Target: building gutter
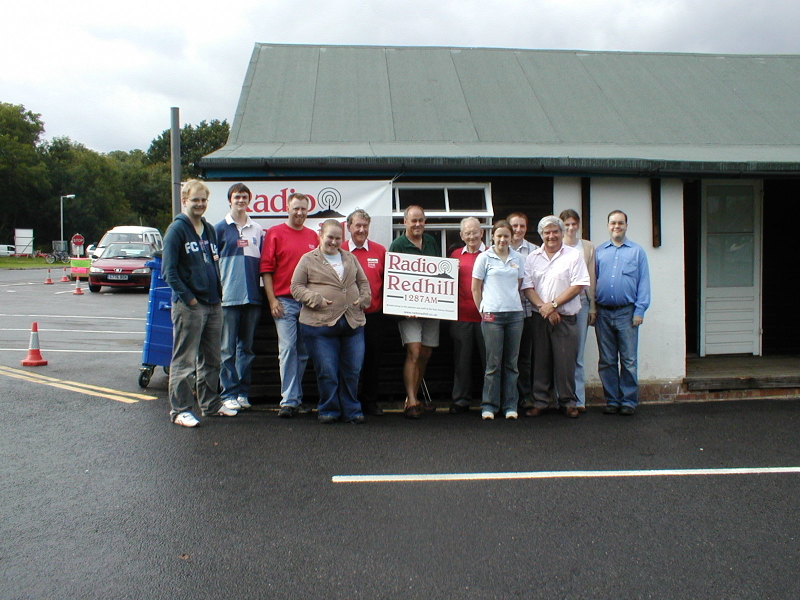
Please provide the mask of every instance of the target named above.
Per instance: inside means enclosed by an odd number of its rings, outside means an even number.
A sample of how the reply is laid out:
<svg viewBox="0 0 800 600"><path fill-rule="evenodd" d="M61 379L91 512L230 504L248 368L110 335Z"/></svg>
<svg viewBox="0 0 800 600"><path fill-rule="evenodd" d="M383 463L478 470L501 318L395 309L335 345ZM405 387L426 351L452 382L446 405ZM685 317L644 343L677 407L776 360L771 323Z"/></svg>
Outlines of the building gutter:
<svg viewBox="0 0 800 600"><path fill-rule="evenodd" d="M773 178L777 177L788 178L800 176L800 162L751 162L683 161L642 159L550 158L500 158L396 157L351 157L273 158L214 158L202 158L197 165L207 171L253 171L258 173L317 172L353 172L379 174L415 173L454 174L464 172L501 173L511 175L555 175L659 177L674 177Z"/></svg>

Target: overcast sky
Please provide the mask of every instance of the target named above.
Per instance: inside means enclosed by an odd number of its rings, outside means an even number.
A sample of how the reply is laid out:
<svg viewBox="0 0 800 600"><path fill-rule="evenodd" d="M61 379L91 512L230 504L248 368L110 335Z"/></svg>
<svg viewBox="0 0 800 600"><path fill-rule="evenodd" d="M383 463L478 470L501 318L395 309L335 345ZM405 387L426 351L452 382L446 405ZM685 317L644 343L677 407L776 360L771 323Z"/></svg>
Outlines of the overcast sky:
<svg viewBox="0 0 800 600"><path fill-rule="evenodd" d="M43 117L47 138L66 136L98 151L146 149L153 138L169 127L170 107L180 106L182 124L217 118L232 120L254 43L462 46L670 52L800 54L800 2L794 0L277 0L138 0L122 3L105 0L31 0L5 4L3 34L0 38L0 101L23 105Z"/></svg>

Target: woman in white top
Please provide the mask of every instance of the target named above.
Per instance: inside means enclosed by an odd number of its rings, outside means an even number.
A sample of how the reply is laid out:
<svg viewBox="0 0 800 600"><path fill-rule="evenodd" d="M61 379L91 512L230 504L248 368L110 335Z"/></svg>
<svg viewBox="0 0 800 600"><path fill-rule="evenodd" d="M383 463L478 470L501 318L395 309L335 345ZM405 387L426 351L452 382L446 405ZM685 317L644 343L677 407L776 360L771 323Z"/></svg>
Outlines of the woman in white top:
<svg viewBox="0 0 800 600"><path fill-rule="evenodd" d="M472 295L481 315L481 328L484 339L486 354L486 366L481 408L483 420L492 420L495 414L502 411L507 419L516 419L518 399L517 381L518 377L518 357L524 314L519 294L519 288L524 272L524 258L510 247L512 229L508 221L502 220L494 224L492 231L492 247L477 257L472 272Z"/></svg>
<svg viewBox="0 0 800 600"><path fill-rule="evenodd" d="M595 299L594 295L596 278L595 263L595 246L589 241L580 239L580 217L574 209L566 209L560 213L559 218L564 222L565 228L563 243L581 251L590 276L590 285L580 293L581 309L577 316L577 323L579 334L577 359L575 373L575 380L576 406L579 412L586 412L584 357L584 352L588 329L589 325L594 325L596 314Z"/></svg>

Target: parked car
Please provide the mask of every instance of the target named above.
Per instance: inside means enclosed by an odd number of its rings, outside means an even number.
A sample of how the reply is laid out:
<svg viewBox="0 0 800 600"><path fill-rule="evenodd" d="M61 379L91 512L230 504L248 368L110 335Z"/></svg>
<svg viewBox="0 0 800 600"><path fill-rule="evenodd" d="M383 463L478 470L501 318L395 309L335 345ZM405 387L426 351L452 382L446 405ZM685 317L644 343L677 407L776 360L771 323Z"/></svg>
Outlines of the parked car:
<svg viewBox="0 0 800 600"><path fill-rule="evenodd" d="M155 251L152 245L145 243L113 243L108 246L100 257L94 261L89 269L89 291L94 292L99 292L102 286L117 287L143 287L149 290L151 277L151 269L144 264L152 259Z"/></svg>
<svg viewBox="0 0 800 600"><path fill-rule="evenodd" d="M123 242L140 242L147 243L153 246L155 250L161 250L163 247L163 240L159 230L151 227L127 226L117 226L106 232L99 242L91 251L89 255L92 259L96 259L100 257L109 244Z"/></svg>
<svg viewBox="0 0 800 600"><path fill-rule="evenodd" d="M0 256L11 256L16 253L16 249L14 245L0 245Z"/></svg>

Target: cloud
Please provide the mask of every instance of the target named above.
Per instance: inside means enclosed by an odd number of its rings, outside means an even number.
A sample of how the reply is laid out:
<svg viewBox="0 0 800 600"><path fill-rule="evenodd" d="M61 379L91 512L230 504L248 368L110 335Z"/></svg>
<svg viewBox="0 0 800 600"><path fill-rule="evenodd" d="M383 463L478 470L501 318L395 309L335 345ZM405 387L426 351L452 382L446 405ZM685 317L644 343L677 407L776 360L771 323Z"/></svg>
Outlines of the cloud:
<svg viewBox="0 0 800 600"><path fill-rule="evenodd" d="M169 125L169 107L180 106L182 121L196 123L204 119L232 119L254 43L464 46L669 52L746 53L799 53L800 4L784 0L694 0L443 0L435 3L428 0L326 0L273 0L265 3L257 0L140 0L129 5L97 0L34 0L4 7L4 22L13 24L0 39L0 53L7 57L0 75L1 101L19 103L42 115L49 137L63 134L96 150L144 148ZM35 37L27 23L36 20Z"/></svg>

